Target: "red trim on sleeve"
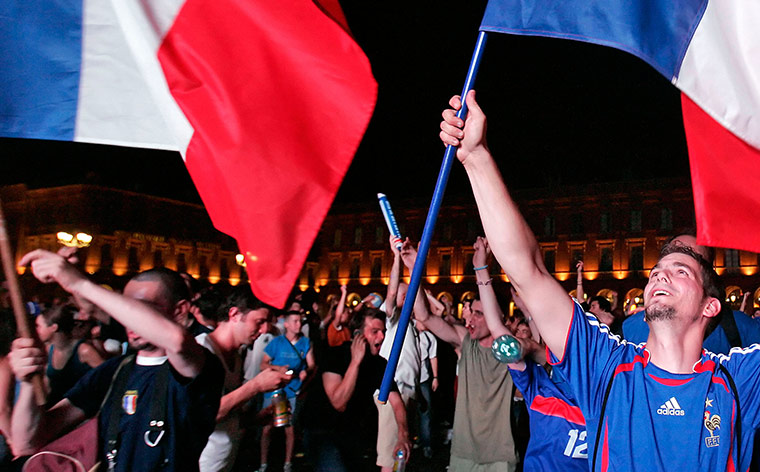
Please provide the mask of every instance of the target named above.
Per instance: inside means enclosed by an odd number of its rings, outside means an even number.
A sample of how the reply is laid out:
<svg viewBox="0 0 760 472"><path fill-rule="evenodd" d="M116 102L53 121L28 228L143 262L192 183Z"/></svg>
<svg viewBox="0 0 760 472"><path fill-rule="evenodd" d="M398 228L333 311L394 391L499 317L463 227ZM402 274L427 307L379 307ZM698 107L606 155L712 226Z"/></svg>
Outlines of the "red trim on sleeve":
<svg viewBox="0 0 760 472"><path fill-rule="evenodd" d="M572 308L573 310L569 325L568 326L566 332L566 337L563 351L561 356L554 356L558 359L557 363L552 361L552 353L547 344L546 348L546 352L547 362L551 365L557 365L562 363L566 352L568 343L569 337L573 322L577 312L576 307L578 306L576 302L572 302Z"/></svg>
<svg viewBox="0 0 760 472"><path fill-rule="evenodd" d="M562 418L572 423L585 426L585 419L579 407L573 406L558 398L552 397L544 397L537 394L530 406L531 409L544 415Z"/></svg>

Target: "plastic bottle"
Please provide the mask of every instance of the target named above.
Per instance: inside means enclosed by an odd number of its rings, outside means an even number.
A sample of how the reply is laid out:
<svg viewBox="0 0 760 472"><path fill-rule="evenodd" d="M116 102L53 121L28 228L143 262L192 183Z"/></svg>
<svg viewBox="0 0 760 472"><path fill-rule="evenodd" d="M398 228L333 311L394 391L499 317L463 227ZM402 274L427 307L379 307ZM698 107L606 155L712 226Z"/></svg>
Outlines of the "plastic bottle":
<svg viewBox="0 0 760 472"><path fill-rule="evenodd" d="M274 416L273 423L275 427L280 427L289 426L291 423L291 417L290 406L285 391L282 389L278 389L273 392L272 403L274 411Z"/></svg>
<svg viewBox="0 0 760 472"><path fill-rule="evenodd" d="M396 452L396 456L393 468L393 472L404 472L406 468L407 463L407 459L406 455L403 450L399 450Z"/></svg>

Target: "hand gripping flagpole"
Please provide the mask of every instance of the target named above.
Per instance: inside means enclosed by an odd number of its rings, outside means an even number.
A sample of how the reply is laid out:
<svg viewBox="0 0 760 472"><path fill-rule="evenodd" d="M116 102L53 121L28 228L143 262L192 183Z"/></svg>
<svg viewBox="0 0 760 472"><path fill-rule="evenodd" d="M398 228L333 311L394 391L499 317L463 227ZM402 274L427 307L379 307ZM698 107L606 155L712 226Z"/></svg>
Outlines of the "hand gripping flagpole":
<svg viewBox="0 0 760 472"><path fill-rule="evenodd" d="M434 228L457 148L449 144L444 154L443 161L437 180L431 205L426 220L408 290L399 320L397 329L378 397L378 401L382 403L387 402L405 337L417 292L419 288ZM466 94L472 89L486 42L487 34L481 30L478 36L462 92L462 105L456 116L463 120L466 118L467 108L465 100Z"/></svg>

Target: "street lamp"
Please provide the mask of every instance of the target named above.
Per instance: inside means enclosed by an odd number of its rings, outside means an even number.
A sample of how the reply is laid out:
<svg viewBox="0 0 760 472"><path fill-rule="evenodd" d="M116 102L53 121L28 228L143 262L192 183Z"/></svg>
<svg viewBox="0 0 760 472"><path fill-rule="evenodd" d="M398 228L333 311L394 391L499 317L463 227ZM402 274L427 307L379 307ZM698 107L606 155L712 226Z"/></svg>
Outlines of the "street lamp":
<svg viewBox="0 0 760 472"><path fill-rule="evenodd" d="M246 267L245 256L242 254L236 254L235 259L237 264L242 267Z"/></svg>
<svg viewBox="0 0 760 472"><path fill-rule="evenodd" d="M81 248L89 246L92 241L93 237L87 233L81 232L76 233L76 235L73 235L67 232L61 231L56 234L58 242L63 245L68 247L72 247Z"/></svg>

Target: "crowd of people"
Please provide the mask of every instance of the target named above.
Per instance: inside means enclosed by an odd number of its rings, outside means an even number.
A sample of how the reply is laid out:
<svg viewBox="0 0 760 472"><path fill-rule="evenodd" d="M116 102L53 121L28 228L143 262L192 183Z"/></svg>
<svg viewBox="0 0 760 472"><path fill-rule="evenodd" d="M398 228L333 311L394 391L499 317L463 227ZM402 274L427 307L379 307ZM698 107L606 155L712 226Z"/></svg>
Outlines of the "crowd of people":
<svg viewBox="0 0 760 472"><path fill-rule="evenodd" d="M713 250L698 245L693 235L680 234L666 241L644 291L644 309L635 312L601 295L584 300L582 262L578 262L577 299L571 298L544 266L536 240L504 185L485 141L485 116L471 94L466 122L454 116L462 101L454 96L441 124L441 141L458 147L457 156L469 175L486 235L472 242L477 295L457 310L452 300L424 285L410 302L402 270L413 270L417 254L413 241L388 238L393 260L385 296L372 293L356 304L349 304L347 286L321 299L315 291L295 291L282 311L260 301L246 285L200 287L192 277L159 267L134 275L121 292L96 284L79 268L74 250L32 251L21 260L40 282L58 284L68 295L35 306L37 339L18 337L7 312L0 327L0 466L9 468L40 467L33 462L63 438L88 439L103 470L128 471L174 470L178 471L283 470L297 469L323 471L399 470L399 460L418 470L438 470L433 457L448 453L448 471L671 470L757 470L753 454L759 407L760 323L721 304L721 283L713 268ZM387 403L378 401L378 393L405 302L414 304ZM511 284L492 280L487 269L495 255Z"/></svg>

